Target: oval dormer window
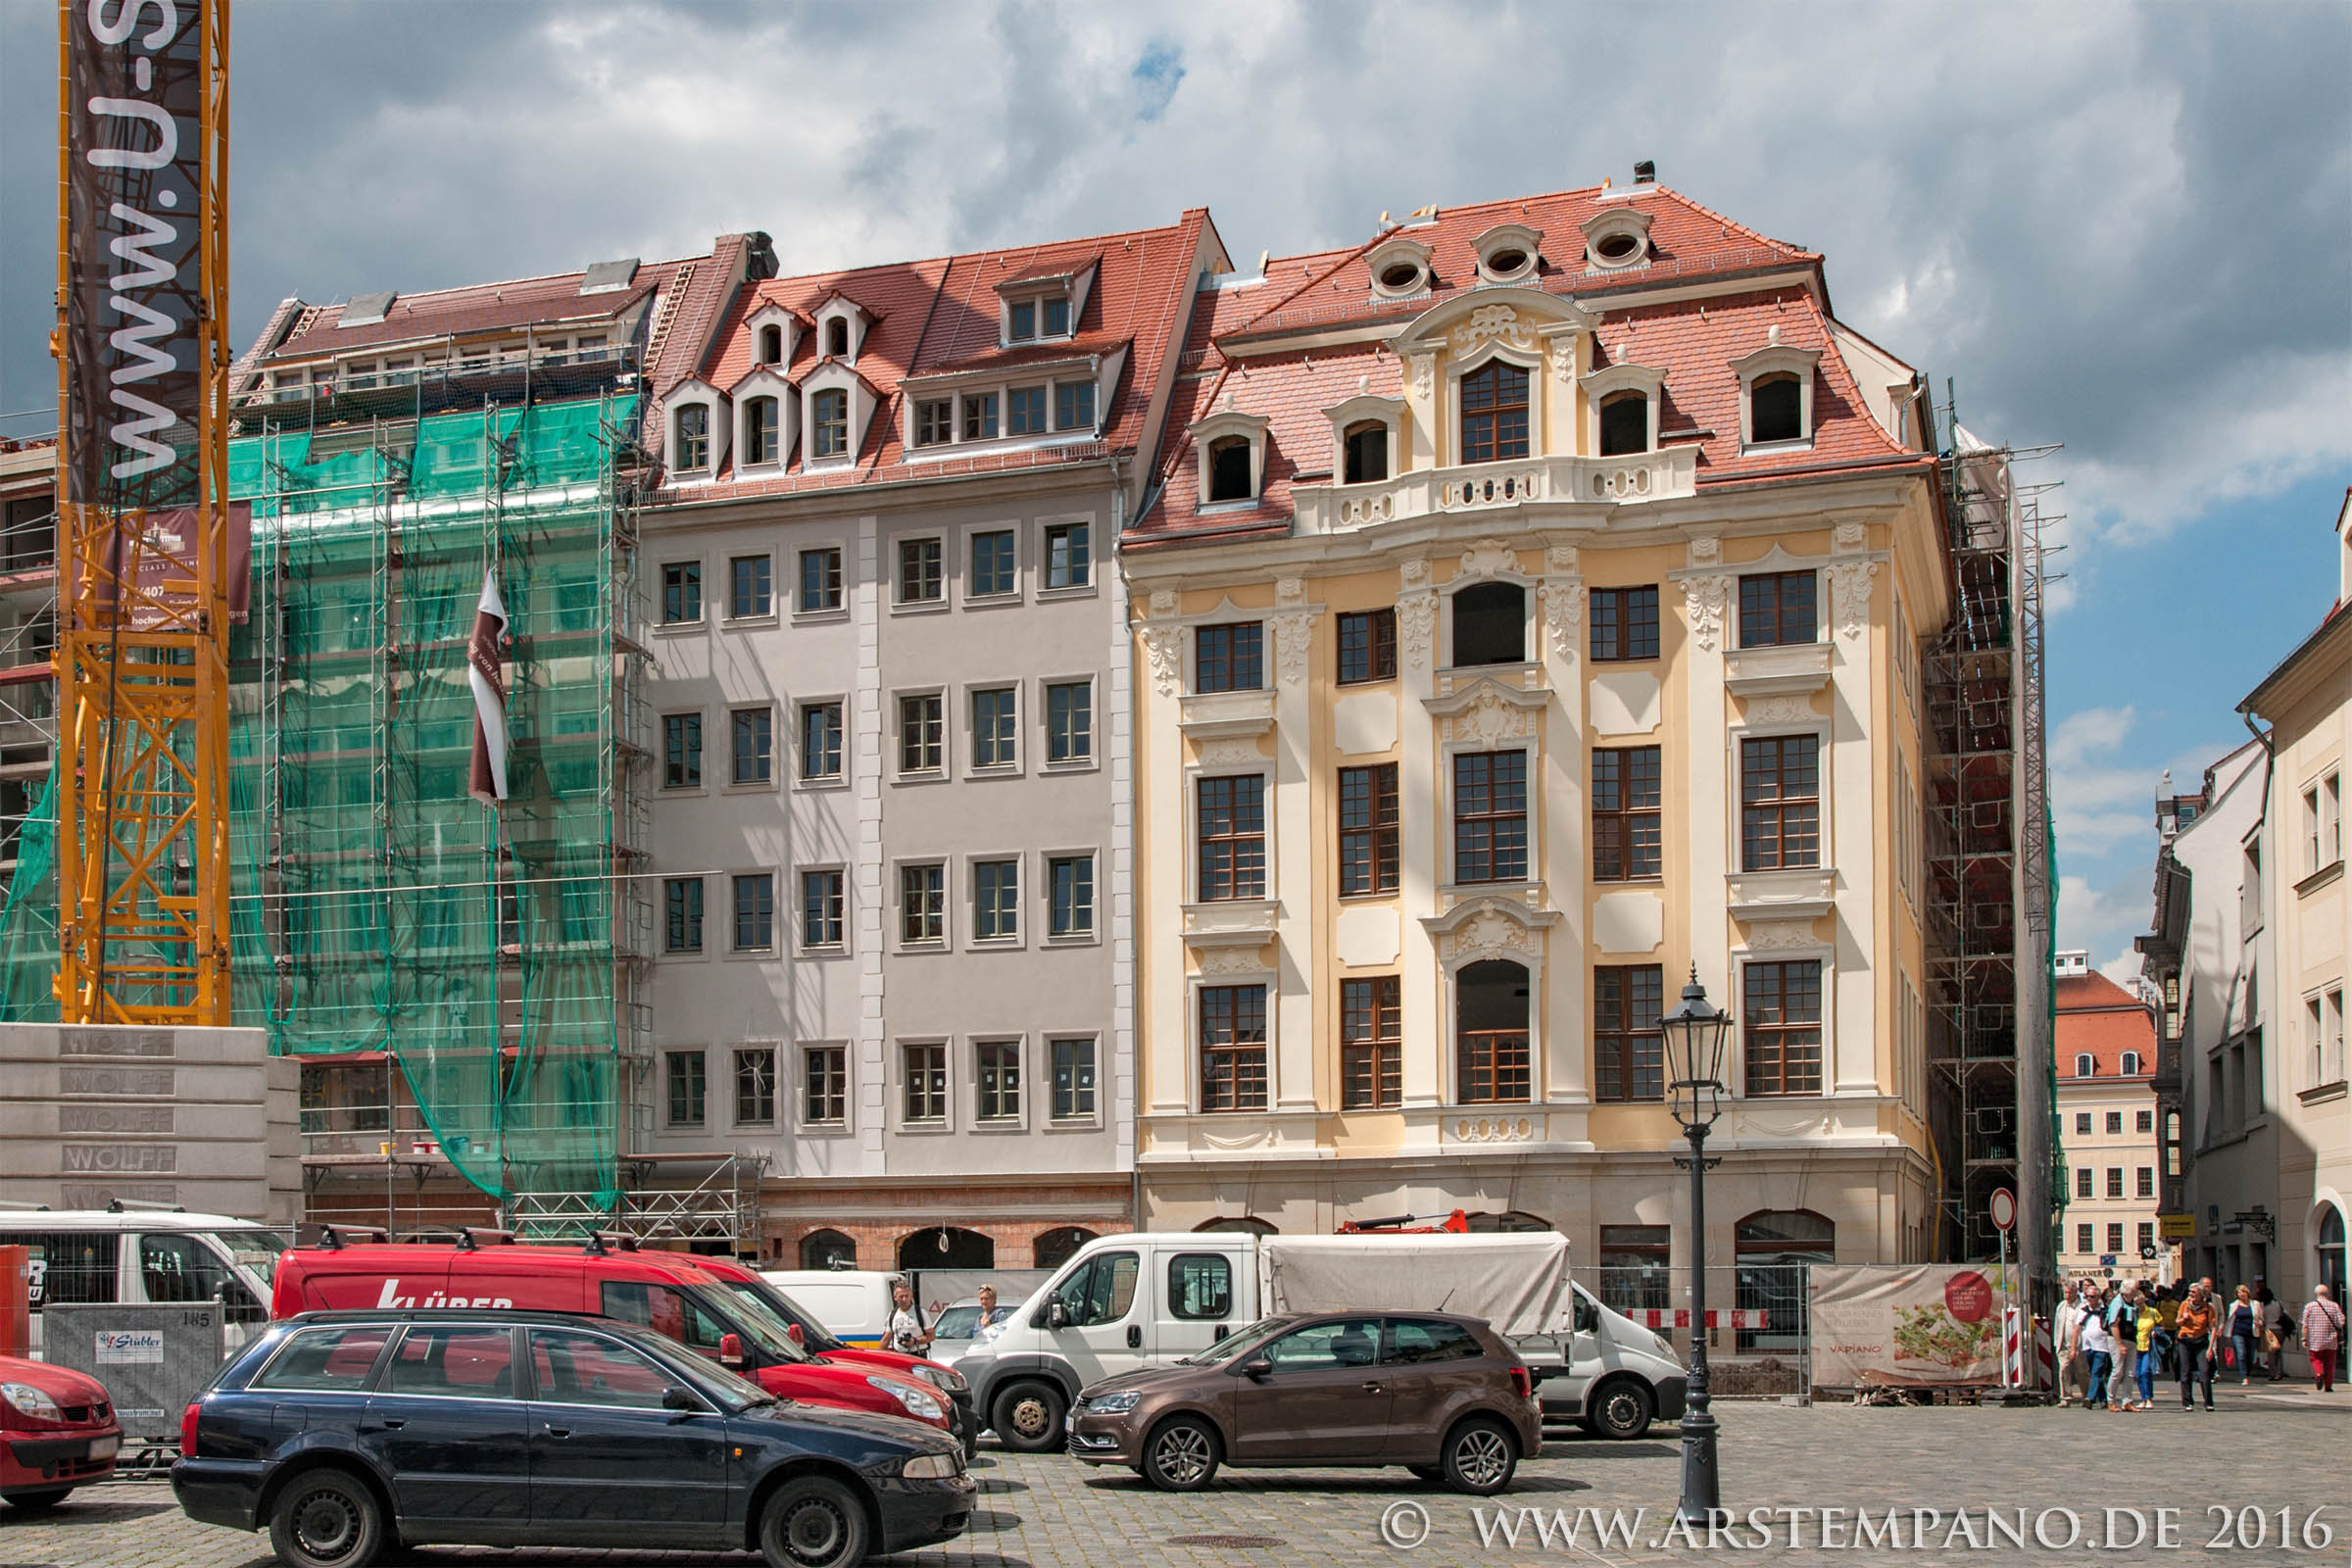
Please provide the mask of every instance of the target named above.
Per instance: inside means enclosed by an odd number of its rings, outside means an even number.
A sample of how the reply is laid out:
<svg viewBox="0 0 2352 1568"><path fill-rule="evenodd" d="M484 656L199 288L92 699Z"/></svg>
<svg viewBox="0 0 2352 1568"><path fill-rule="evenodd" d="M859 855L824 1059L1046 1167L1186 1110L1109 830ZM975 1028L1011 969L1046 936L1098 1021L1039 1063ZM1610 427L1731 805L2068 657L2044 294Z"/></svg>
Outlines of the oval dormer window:
<svg viewBox="0 0 2352 1568"><path fill-rule="evenodd" d="M1381 270L1379 280L1382 287L1392 292L1401 293L1411 290L1422 280L1422 270L1412 263L1401 262L1392 264Z"/></svg>
<svg viewBox="0 0 2352 1568"><path fill-rule="evenodd" d="M1642 236L1629 232L1617 232L1604 235L1595 243L1595 251L1602 260L1614 264L1620 264L1634 259L1642 247Z"/></svg>
<svg viewBox="0 0 2352 1568"><path fill-rule="evenodd" d="M1524 251L1515 248L1499 250L1487 258L1487 269L1493 274L1499 276L1512 276L1525 270L1528 264L1528 257Z"/></svg>

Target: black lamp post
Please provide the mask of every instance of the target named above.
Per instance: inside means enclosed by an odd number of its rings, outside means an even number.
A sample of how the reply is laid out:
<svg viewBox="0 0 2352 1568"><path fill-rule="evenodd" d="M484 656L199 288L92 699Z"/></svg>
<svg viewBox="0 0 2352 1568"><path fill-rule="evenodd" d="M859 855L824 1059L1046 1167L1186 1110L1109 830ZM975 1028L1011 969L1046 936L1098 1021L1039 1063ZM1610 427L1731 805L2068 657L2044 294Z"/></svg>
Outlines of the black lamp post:
<svg viewBox="0 0 2352 1568"><path fill-rule="evenodd" d="M1670 1109L1690 1142L1690 1156L1675 1161L1691 1172L1691 1336L1686 1410L1680 1424L1682 1443L1682 1480L1678 1518L1692 1525L1709 1524L1720 1507L1716 1422L1709 1412L1704 1259L1705 1253L1704 1172L1714 1162L1703 1155L1704 1141L1720 1113L1724 1053L1732 1018L1709 1003L1693 966L1679 1005L1660 1020L1670 1068Z"/></svg>

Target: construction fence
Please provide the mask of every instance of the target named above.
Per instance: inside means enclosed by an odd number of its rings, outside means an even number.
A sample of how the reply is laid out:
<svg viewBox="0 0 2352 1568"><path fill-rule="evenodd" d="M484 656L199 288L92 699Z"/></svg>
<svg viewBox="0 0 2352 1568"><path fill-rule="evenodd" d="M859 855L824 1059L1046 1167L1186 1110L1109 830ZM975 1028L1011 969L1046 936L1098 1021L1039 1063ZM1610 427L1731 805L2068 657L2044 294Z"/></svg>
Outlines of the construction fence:
<svg viewBox="0 0 2352 1568"><path fill-rule="evenodd" d="M615 1201L625 1065L645 1038L640 966L650 948L653 906L638 882L647 809L630 777L643 730L634 541L620 464L630 445L635 396L607 394L291 429L265 422L230 443L231 495L253 507L251 613L231 642L233 1020L270 1030L274 1051L309 1057L381 1054L402 1076L438 1152L488 1198L560 1190L605 1207ZM54 778L24 827L0 935L0 1018L55 1018ZM466 794L474 707L466 672L466 642L486 573L497 580L509 614L510 800L493 808Z"/></svg>

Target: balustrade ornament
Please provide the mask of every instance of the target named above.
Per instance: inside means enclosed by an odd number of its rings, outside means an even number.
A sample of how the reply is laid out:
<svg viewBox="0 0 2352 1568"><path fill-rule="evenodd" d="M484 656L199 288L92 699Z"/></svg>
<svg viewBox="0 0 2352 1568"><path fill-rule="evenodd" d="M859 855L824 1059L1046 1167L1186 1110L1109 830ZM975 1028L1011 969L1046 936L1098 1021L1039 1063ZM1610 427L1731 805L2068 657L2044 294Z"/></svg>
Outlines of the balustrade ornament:
<svg viewBox="0 0 2352 1568"><path fill-rule="evenodd" d="M1693 641L1701 651L1712 652L1717 650L1721 641L1731 580L1728 575L1705 575L1684 579L1687 615Z"/></svg>
<svg viewBox="0 0 2352 1568"><path fill-rule="evenodd" d="M1532 1118L1525 1116L1514 1117L1496 1117L1457 1118L1453 1131L1456 1142L1519 1142L1532 1140L1534 1127Z"/></svg>

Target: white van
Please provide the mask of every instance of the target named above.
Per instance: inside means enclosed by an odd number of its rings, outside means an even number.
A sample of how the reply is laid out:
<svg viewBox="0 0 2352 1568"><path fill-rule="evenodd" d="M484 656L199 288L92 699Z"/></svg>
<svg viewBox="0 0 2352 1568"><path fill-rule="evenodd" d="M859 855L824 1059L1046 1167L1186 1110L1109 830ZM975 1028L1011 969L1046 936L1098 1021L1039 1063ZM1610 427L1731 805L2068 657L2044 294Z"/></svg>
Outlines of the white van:
<svg viewBox="0 0 2352 1568"><path fill-rule="evenodd" d="M268 1323L272 1271L289 1239L282 1233L234 1217L127 1207L118 1210L57 1210L0 1207L0 1246L24 1246L30 1250L28 1275L32 1353L40 1354L44 1306L49 1302L132 1303L221 1302L228 1348L239 1346Z"/></svg>
<svg viewBox="0 0 2352 1568"><path fill-rule="evenodd" d="M1663 1339L1601 1304L1567 1276L1565 1240L1555 1235L1268 1237L1219 1232L1111 1235L1088 1243L1013 1313L994 1340L975 1347L954 1364L971 1384L982 1418L1008 1447L1041 1452L1062 1443L1063 1417L1080 1389L1106 1377L1197 1353L1265 1314L1352 1307L1457 1311L1488 1318L1534 1368L1546 1425L1578 1424L1598 1437L1639 1438L1658 1419L1680 1417L1687 1390L1684 1369Z"/></svg>
<svg viewBox="0 0 2352 1568"><path fill-rule="evenodd" d="M906 1278L897 1272L849 1270L763 1270L760 1275L800 1304L836 1338L853 1347L867 1349L882 1349L894 1309L894 1288Z"/></svg>

